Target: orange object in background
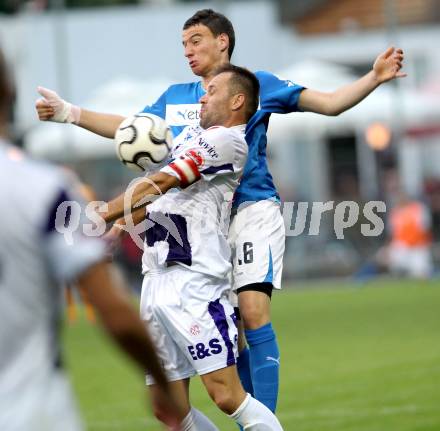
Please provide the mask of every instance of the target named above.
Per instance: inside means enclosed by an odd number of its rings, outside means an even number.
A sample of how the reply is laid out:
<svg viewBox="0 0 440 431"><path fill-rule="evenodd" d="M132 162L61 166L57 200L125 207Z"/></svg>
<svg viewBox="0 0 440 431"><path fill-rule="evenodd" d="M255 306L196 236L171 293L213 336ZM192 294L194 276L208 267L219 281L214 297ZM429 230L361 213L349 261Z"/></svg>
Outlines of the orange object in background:
<svg viewBox="0 0 440 431"><path fill-rule="evenodd" d="M65 294L67 306L67 319L69 324L74 323L77 319L77 306L74 295L74 285L66 285L65 290ZM84 306L85 315L87 320L91 323L96 323L96 318L95 311L93 307L89 302L87 298L81 290L77 290Z"/></svg>
<svg viewBox="0 0 440 431"><path fill-rule="evenodd" d="M432 241L432 236L430 230L430 225L427 221L426 210L425 206L421 202L407 200L391 210L390 218L391 236L392 244L397 244L409 247L418 247L430 245Z"/></svg>

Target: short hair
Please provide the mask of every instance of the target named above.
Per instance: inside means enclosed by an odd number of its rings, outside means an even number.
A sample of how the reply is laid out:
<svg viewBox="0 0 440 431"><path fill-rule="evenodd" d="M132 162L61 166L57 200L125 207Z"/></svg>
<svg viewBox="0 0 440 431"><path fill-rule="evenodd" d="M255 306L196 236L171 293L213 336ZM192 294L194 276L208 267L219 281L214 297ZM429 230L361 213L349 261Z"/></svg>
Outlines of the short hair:
<svg viewBox="0 0 440 431"><path fill-rule="evenodd" d="M230 20L225 16L211 9L203 9L198 11L184 23L183 30L185 30L193 26L198 25L203 25L209 28L213 35L216 37L223 33L227 35L229 40L228 54L229 58L231 58L235 45L235 34L233 26Z"/></svg>
<svg viewBox="0 0 440 431"><path fill-rule="evenodd" d="M230 64L225 64L215 70L215 75L223 73L231 73L231 91L234 92L236 91L245 93L246 103L246 119L247 121L254 115L258 108L259 104L259 97L260 85L258 80L254 73L245 68Z"/></svg>
<svg viewBox="0 0 440 431"><path fill-rule="evenodd" d="M3 52L0 47L0 115L7 115L10 111L15 98L15 88L13 84L9 69Z"/></svg>

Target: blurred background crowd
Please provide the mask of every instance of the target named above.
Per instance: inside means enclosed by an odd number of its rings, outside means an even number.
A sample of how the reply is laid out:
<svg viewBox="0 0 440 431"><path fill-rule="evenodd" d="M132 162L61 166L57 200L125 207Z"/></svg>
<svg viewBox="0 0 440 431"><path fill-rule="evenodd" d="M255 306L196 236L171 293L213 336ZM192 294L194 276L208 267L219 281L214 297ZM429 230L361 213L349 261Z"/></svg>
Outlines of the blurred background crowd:
<svg viewBox="0 0 440 431"><path fill-rule="evenodd" d="M440 36L440 0L284 0L260 1L96 0L0 0L0 42L16 75L17 102L11 114L15 142L37 157L51 160L73 168L87 184L92 186L99 200L106 200L121 192L134 175L116 159L112 142L74 127L39 123L33 108L38 84L54 89L65 99L90 109L127 115L137 112L154 101L172 83L194 80L183 56L180 27L198 8L211 7L227 15L236 27L237 45L232 61L253 70L268 70L304 86L319 90L333 90L368 72L376 56L390 45L404 48L407 78L382 86L358 106L334 119L303 112L276 117L270 122L268 154L272 172L283 202L295 202L294 212L285 217L287 227L292 229L304 223L303 233L288 237L284 266L285 278L305 278L335 276L353 276L360 280L388 272L422 278L433 277L440 266L440 56L437 49ZM319 232L309 232L313 202L359 202L360 214L358 222L344 232L344 240L336 237L334 209L323 214ZM378 214L384 221L385 228L381 235L366 237L361 232L363 206L371 200L385 202L387 211ZM133 285L140 277L140 252L127 236L119 256L121 264L133 278ZM300 202L309 204L298 210Z"/></svg>

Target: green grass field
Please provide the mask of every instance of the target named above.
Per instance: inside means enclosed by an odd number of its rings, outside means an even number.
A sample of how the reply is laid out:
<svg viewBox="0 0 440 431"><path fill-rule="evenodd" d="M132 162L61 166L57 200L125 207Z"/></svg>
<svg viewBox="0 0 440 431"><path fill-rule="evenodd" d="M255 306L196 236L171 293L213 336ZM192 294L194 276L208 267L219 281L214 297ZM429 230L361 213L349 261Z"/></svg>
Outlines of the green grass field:
<svg viewBox="0 0 440 431"><path fill-rule="evenodd" d="M440 282L396 282L377 282L362 286L315 285L309 289L286 289L273 297L274 324L277 330L282 356L281 383L278 416L287 431L440 431ZM146 411L142 377L108 342L97 329L81 320L65 331L66 357L82 413L90 431L107 430L133 431L162 429ZM221 430L237 430L236 426L226 416L219 412L205 394L197 377L192 382L192 403L212 419Z"/></svg>

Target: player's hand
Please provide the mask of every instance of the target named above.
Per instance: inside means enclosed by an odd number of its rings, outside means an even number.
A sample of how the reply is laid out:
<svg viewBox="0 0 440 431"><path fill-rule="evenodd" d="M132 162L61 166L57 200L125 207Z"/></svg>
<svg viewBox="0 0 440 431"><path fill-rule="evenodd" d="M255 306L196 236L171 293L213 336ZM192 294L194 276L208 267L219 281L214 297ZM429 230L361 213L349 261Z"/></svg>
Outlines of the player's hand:
<svg viewBox="0 0 440 431"><path fill-rule="evenodd" d="M37 90L42 97L36 101L35 105L40 121L50 121L62 123L73 123L78 124L80 119L81 109L77 106L67 102L60 97L56 92L43 87L38 87Z"/></svg>
<svg viewBox="0 0 440 431"><path fill-rule="evenodd" d="M399 48L390 47L383 53L377 57L374 63L373 67L373 71L375 75L375 78L380 84L396 78L406 77L408 75L400 71L403 65L404 57L403 50Z"/></svg>

